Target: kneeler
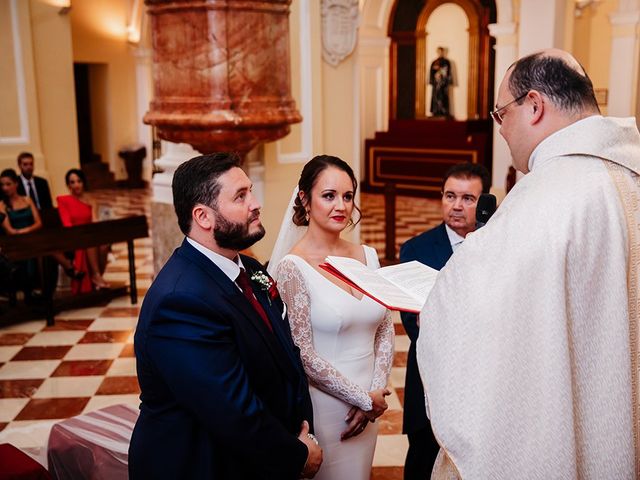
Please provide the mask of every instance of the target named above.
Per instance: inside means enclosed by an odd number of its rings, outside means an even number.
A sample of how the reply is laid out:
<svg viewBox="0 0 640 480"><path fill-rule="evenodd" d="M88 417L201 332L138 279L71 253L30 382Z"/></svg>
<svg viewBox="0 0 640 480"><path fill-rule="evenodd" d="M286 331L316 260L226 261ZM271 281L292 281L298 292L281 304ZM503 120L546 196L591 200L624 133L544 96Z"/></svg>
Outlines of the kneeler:
<svg viewBox="0 0 640 480"><path fill-rule="evenodd" d="M6 444L0 444L0 480L50 480L52 478L48 472L42 465L14 446L8 443Z"/></svg>

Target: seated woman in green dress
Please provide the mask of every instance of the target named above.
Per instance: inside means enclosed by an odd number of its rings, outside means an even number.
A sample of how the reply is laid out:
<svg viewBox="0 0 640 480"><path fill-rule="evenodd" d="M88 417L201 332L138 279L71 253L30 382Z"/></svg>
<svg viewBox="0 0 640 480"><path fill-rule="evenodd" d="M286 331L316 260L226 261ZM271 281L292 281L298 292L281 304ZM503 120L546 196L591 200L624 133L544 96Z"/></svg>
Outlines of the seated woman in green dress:
<svg viewBox="0 0 640 480"><path fill-rule="evenodd" d="M39 230L42 226L41 219L36 206L31 198L25 196L19 195L17 190L19 178L13 169L7 169L0 173L0 187L2 191L2 204L0 204L0 212L4 213L6 217L1 225L8 235L24 234Z"/></svg>
<svg viewBox="0 0 640 480"><path fill-rule="evenodd" d="M18 194L17 189L19 179L14 169L7 169L0 173L0 186L2 193L2 201L0 205L0 212L5 215L2 226L6 234L11 235L26 234L41 229L42 223L38 211L32 199ZM15 262L14 286L24 291L25 302L29 302L36 279L37 268L35 260Z"/></svg>

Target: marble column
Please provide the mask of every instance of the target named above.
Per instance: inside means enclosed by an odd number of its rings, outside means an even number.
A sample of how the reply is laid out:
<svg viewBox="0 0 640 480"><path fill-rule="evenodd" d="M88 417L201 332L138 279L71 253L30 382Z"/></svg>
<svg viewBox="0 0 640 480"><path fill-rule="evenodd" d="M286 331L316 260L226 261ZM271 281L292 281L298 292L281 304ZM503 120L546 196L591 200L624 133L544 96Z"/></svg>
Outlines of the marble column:
<svg viewBox="0 0 640 480"><path fill-rule="evenodd" d="M145 0L151 30L154 69L153 98L143 121L155 126L158 136L166 141L166 152L156 163L164 172L155 176L153 182L154 265L157 271L183 236L178 229L172 205L171 184L173 173L179 164L199 153L236 152L243 156L262 143L280 139L289 133L290 125L302 121L290 91L289 0L196 1L192 0ZM262 189L264 173L263 161L254 159L245 165L258 191Z"/></svg>
<svg viewBox="0 0 640 480"><path fill-rule="evenodd" d="M636 7L632 10L625 10L622 4L618 11L611 14L610 19L612 30L611 53L610 57L608 107L607 114L613 116L633 116L636 112L635 100L637 100L638 54L639 43L638 26L640 22L640 10Z"/></svg>
<svg viewBox="0 0 640 480"><path fill-rule="evenodd" d="M173 204L171 185L174 173L180 164L201 154L187 144L179 144L163 141L162 145L163 155L154 163L164 172L155 174L152 181L153 193L151 206L152 224L152 235L154 254L154 269L156 273L160 270L173 251L181 242L184 236L178 226Z"/></svg>
<svg viewBox="0 0 640 480"><path fill-rule="evenodd" d="M496 39L496 43L494 47L495 53L495 72L494 99L498 99L498 89L504 75L511 64L516 61L518 57L517 30L515 23L498 23L489 25L490 35ZM505 194L505 181L508 170L512 163L511 155L506 142L499 133L499 125L494 124L493 135L493 160L492 175L493 183L492 187L498 197L499 198Z"/></svg>
<svg viewBox="0 0 640 480"><path fill-rule="evenodd" d="M177 143L188 143L201 152L235 151L245 154L260 143L278 140L290 132L289 125L302 120L290 92L289 11L290 0L253 0L214 2L174 0L145 0L150 20L153 48L154 76L154 96L144 121L155 126L160 138Z"/></svg>

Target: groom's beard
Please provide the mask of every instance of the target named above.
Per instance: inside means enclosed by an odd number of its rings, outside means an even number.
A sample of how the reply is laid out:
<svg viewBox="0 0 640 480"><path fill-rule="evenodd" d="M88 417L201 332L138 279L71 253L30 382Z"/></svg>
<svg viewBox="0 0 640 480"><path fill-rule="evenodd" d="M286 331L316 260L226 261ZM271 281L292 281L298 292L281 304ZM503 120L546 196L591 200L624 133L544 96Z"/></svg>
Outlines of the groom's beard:
<svg viewBox="0 0 640 480"><path fill-rule="evenodd" d="M246 223L235 223L228 220L216 211L216 224L213 231L213 237L219 247L226 249L237 251L245 250L263 238L266 232L262 224L258 224L256 233L249 233L251 223L257 218L259 218L259 211L256 211L248 220Z"/></svg>

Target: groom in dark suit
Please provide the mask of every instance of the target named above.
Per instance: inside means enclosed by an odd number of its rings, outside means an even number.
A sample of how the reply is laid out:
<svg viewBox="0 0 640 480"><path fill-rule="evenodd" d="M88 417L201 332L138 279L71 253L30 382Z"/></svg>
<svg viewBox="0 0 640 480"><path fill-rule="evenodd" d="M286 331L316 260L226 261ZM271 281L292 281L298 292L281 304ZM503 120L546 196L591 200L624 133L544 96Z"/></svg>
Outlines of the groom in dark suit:
<svg viewBox="0 0 640 480"><path fill-rule="evenodd" d="M443 180L442 201L443 223L409 240L402 245L400 252L400 262L416 260L437 270L442 269L455 250L463 241L467 234L475 230L477 201L482 192L488 192L490 185L489 173L484 166L470 163L456 164L448 170ZM407 359L404 397L403 432L408 435L409 444L404 471L404 480L428 479L440 447L433 435L426 413L423 387L419 373L416 358L416 346L419 330L416 314L401 312L401 318L405 329L411 341Z"/></svg>
<svg viewBox="0 0 640 480"><path fill-rule="evenodd" d="M274 282L256 260L238 253L261 239L265 232L260 220L260 206L251 192L252 185L234 155L214 154L197 157L181 165L175 172L172 187L178 223L186 238L157 276L144 301L135 335L135 349L141 396L141 412L133 432L129 452L129 472L132 479L294 480L302 476L312 478L320 466L323 453L308 428L313 415L308 387L297 349L292 341L285 306L279 296Z"/></svg>

